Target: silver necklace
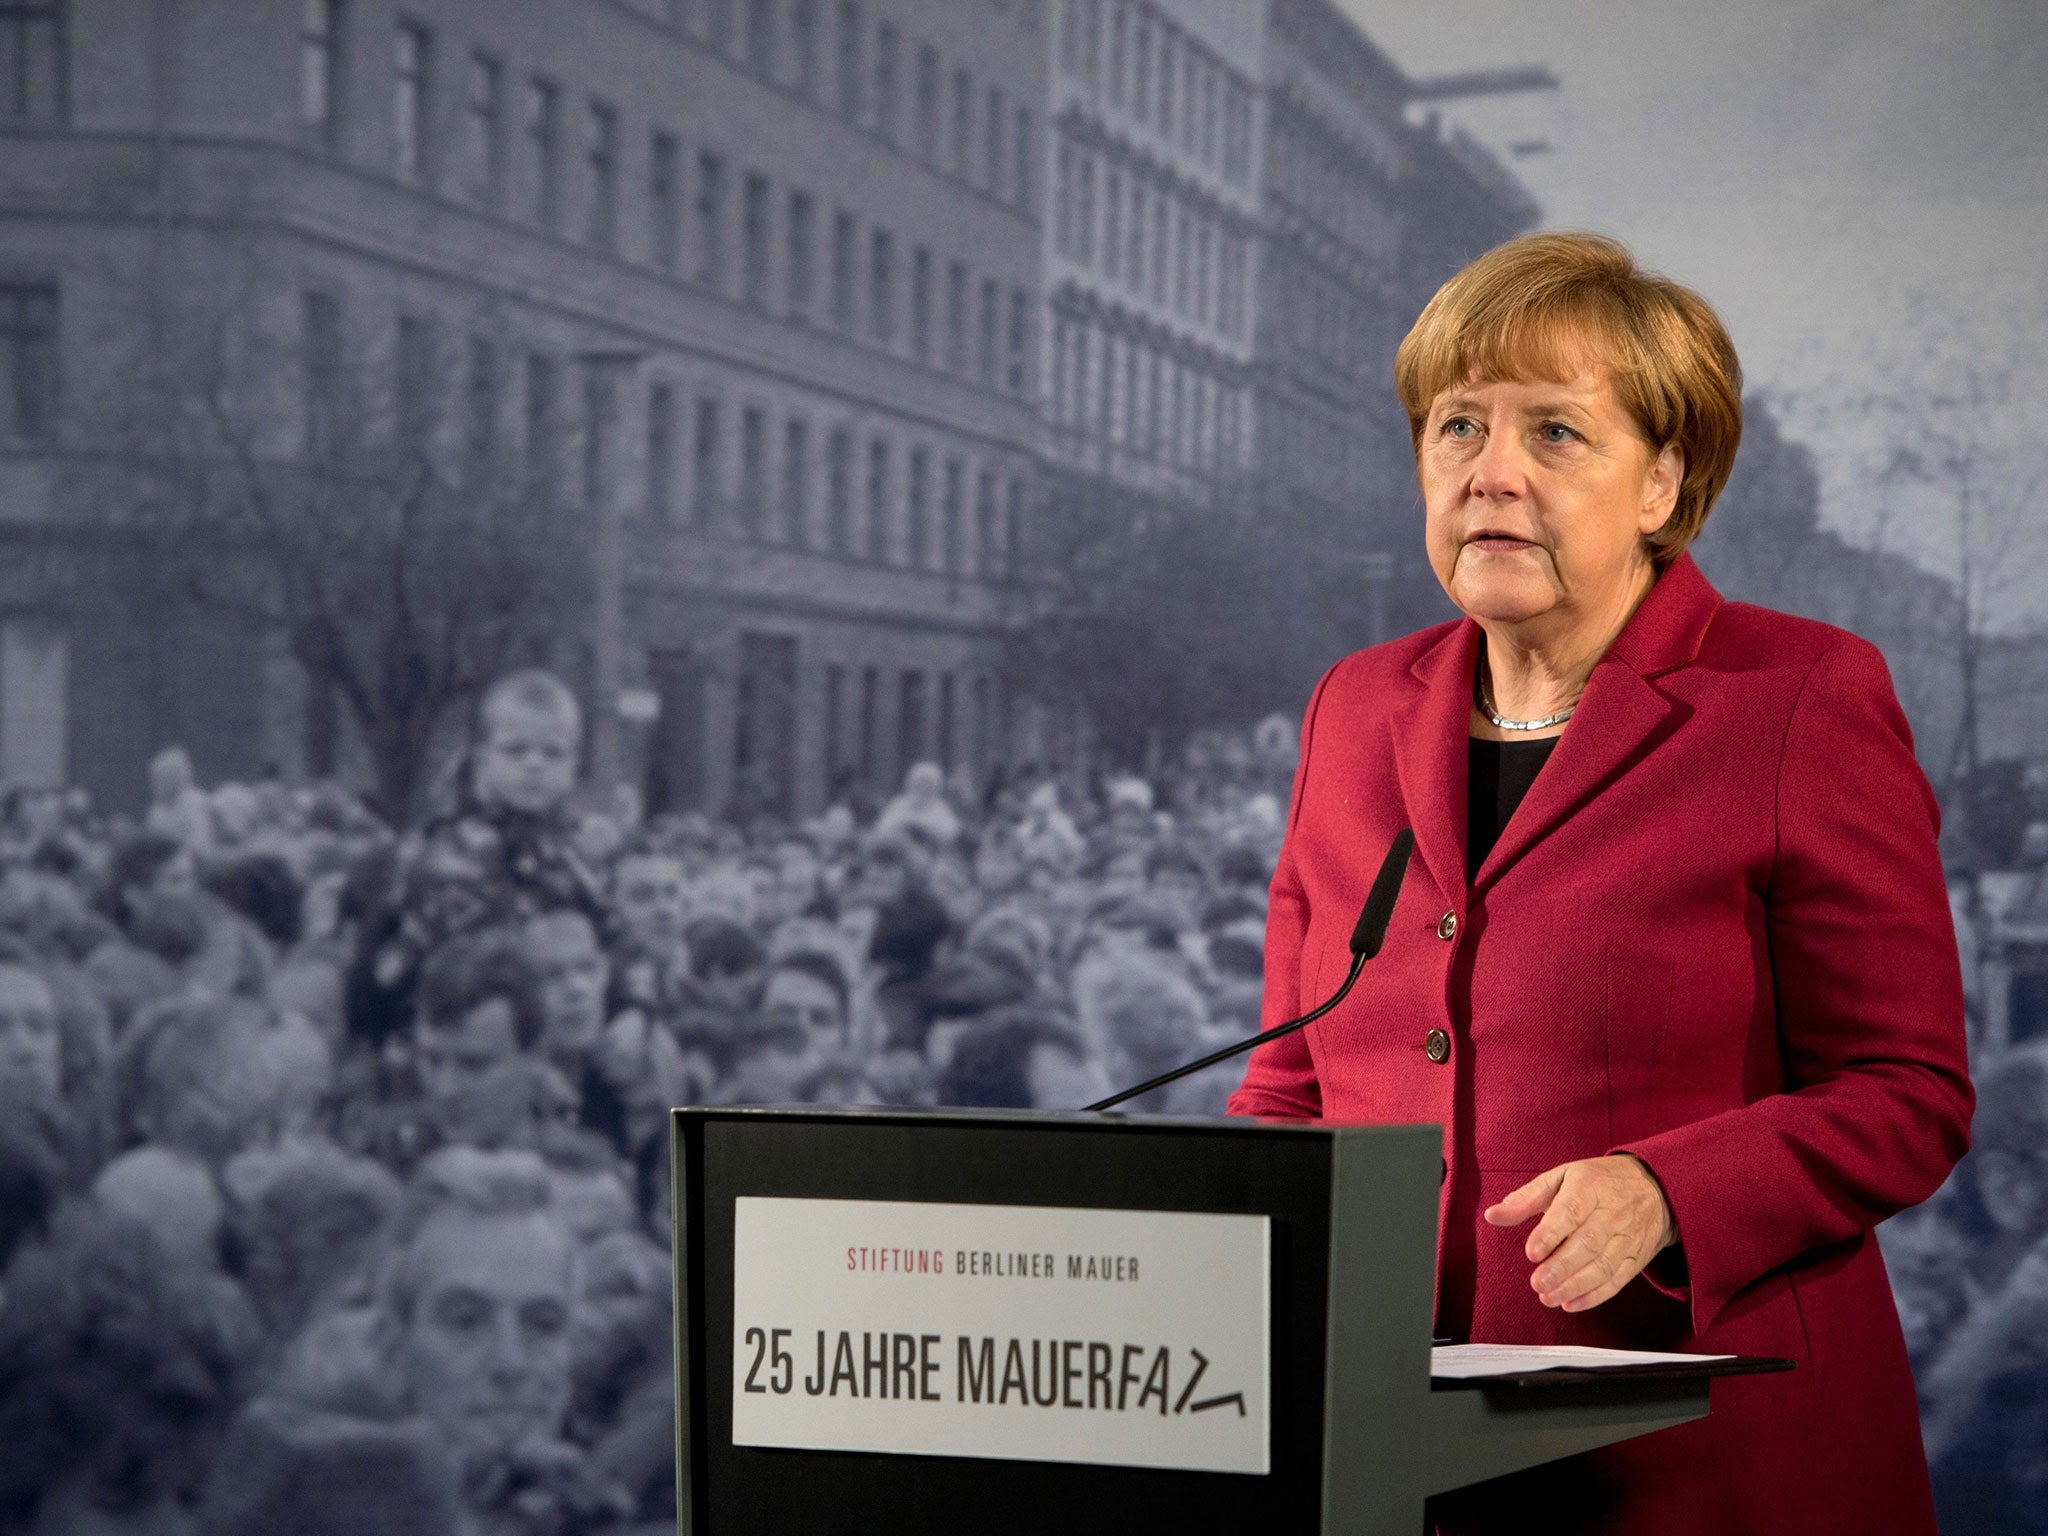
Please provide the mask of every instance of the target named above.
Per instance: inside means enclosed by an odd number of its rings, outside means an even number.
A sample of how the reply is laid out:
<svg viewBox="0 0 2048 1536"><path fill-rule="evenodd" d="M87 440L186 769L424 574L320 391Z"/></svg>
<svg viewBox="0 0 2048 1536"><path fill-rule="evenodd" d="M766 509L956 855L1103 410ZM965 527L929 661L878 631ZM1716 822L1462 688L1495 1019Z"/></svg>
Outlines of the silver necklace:
<svg viewBox="0 0 2048 1536"><path fill-rule="evenodd" d="M1576 709L1575 705L1543 718L1525 721L1508 719L1497 713L1490 700L1483 679L1475 675L1475 698L1481 711L1497 729L1524 732L1540 730L1561 724L1570 719Z"/></svg>

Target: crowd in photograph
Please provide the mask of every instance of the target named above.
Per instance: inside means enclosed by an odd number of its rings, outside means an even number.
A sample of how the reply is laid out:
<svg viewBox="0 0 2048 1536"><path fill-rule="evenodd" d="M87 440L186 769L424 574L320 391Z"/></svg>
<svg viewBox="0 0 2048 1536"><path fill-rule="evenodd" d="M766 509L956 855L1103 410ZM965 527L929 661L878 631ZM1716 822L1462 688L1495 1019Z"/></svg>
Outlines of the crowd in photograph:
<svg viewBox="0 0 2048 1536"><path fill-rule="evenodd" d="M479 704L469 744L414 827L389 827L336 784L198 783L188 754L170 746L149 765L146 812L104 817L75 789L13 788L0 815L0 1533L554 1532L674 1529L666 1114L671 1105L770 1103L1076 1108L1258 1028L1265 898L1282 834L1296 742L1286 720L1219 735L1155 780L1022 770L983 779L919 762L889 796L849 790L817 818L726 821L588 802L577 700L551 673L527 670L499 681ZM1220 1114L1236 1064L1159 1089L1132 1107L1161 1113Z"/></svg>
<svg viewBox="0 0 2048 1536"><path fill-rule="evenodd" d="M205 1536L277 1532L560 1533L674 1529L666 1116L671 1105L773 1103L1075 1109L1258 1028L1266 893L1282 837L1296 743L1285 719L1206 736L1167 773L1086 777L1027 768L982 779L920 762L887 798L850 790L814 819L734 822L589 804L576 781L582 722L574 695L548 672L505 677L479 703L473 737L415 827L388 827L336 784L198 783L186 753L169 747L150 764L146 813L104 817L72 789L15 787L0 815L0 1532ZM2017 1049L1983 1073L1976 1150L1934 1202L1885 1228L1939 1481L1992 1522L1958 1529L2039 1530L2048 1480L2048 1060ZM1134 1109L1216 1115L1242 1069L1234 1062L1153 1092Z"/></svg>

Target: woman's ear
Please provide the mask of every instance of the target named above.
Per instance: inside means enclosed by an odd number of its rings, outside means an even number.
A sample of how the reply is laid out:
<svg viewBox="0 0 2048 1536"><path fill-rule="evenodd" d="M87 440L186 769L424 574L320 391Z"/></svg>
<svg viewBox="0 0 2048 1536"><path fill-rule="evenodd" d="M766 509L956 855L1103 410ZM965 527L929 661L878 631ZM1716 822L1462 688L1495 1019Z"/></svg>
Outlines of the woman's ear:
<svg viewBox="0 0 2048 1536"><path fill-rule="evenodd" d="M1675 441L1662 446L1647 473L1645 499L1639 515L1639 532L1646 536L1653 535L1665 525L1675 508L1676 500L1684 478L1683 451Z"/></svg>

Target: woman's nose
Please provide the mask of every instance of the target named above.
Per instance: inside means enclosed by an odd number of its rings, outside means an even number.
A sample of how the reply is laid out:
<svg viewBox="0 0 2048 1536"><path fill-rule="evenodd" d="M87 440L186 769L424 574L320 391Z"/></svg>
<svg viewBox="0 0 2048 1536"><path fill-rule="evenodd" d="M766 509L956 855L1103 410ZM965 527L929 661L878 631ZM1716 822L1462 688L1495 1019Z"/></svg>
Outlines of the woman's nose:
<svg viewBox="0 0 2048 1536"><path fill-rule="evenodd" d="M1526 462L1522 446L1510 432L1491 432L1473 464L1471 484L1475 493L1491 498L1520 496L1526 487Z"/></svg>

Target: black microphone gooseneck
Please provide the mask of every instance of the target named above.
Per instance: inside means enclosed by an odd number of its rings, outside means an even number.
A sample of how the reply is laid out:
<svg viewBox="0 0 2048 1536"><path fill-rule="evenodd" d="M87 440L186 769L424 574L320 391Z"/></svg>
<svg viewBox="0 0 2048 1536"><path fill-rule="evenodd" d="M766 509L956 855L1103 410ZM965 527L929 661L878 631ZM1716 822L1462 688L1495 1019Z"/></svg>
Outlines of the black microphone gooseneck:
<svg viewBox="0 0 2048 1536"><path fill-rule="evenodd" d="M1414 847L1413 831L1405 827L1397 833L1377 875L1350 940L1351 962L1345 981L1327 1001L1301 1017L1259 1033L1085 1107L1084 1112L1103 1111L1258 1046L1302 1029L1331 1010L1348 994L1366 962L1380 952Z"/></svg>

